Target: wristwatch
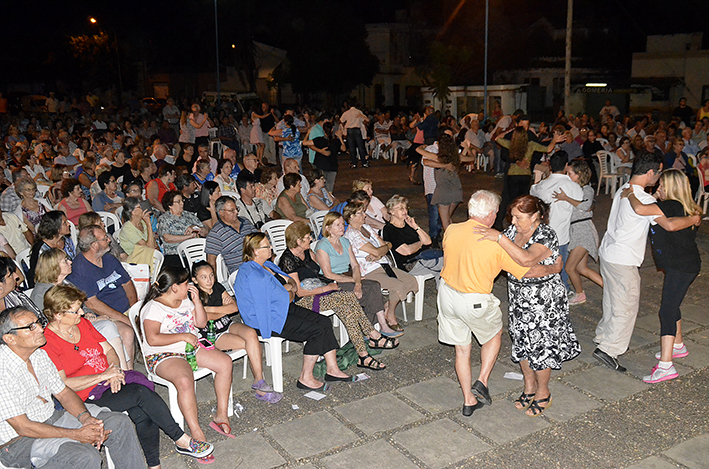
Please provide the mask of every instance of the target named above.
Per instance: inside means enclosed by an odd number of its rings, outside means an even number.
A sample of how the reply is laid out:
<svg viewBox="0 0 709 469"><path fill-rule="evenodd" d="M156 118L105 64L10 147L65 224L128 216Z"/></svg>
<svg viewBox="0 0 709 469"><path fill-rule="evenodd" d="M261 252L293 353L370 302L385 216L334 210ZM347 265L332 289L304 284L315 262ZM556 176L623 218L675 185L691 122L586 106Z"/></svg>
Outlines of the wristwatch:
<svg viewBox="0 0 709 469"><path fill-rule="evenodd" d="M498 236L496 242L499 243L501 239L504 235L501 231Z"/></svg>

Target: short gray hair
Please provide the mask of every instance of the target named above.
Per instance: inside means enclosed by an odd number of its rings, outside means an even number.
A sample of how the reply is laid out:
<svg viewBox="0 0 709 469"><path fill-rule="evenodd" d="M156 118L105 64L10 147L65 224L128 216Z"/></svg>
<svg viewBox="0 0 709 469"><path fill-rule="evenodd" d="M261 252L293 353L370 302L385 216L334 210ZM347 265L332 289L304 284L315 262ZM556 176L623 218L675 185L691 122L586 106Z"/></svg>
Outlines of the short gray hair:
<svg viewBox="0 0 709 469"><path fill-rule="evenodd" d="M221 196L216 200L215 205L215 211L220 222L222 218L220 214L221 211L227 203L231 202L235 204L235 200L231 197L227 196Z"/></svg>
<svg viewBox="0 0 709 469"><path fill-rule="evenodd" d="M18 326L15 320L20 314L27 312L34 314L33 312L22 306L15 306L17 307L8 308L0 312L0 344L6 344L3 338L4 334L11 334L15 332L11 329L18 327Z"/></svg>
<svg viewBox="0 0 709 469"><path fill-rule="evenodd" d="M95 234L95 229L102 230L101 226L95 225L90 225L80 230L78 241L78 247L81 252L84 253L88 252L91 248L92 244L98 241L98 240Z"/></svg>
<svg viewBox="0 0 709 469"><path fill-rule="evenodd" d="M391 198L387 200L386 205L387 210L390 211L394 209L397 205L403 204L408 207L408 199L405 197L398 195L400 194L396 194L391 197Z"/></svg>
<svg viewBox="0 0 709 469"><path fill-rule="evenodd" d="M485 190L478 190L471 195L468 204L469 217L482 219L499 208L501 198L498 194Z"/></svg>

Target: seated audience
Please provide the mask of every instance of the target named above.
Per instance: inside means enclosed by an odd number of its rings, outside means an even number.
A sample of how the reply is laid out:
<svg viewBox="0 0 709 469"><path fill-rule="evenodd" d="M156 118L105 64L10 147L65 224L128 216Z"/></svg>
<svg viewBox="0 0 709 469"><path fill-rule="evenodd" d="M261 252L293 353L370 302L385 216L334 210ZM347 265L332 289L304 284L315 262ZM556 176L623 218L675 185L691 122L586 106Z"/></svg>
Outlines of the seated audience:
<svg viewBox="0 0 709 469"><path fill-rule="evenodd" d="M178 245L185 240L192 239L207 235L207 230L203 225L196 215L190 212L184 211L184 204L182 195L176 191L168 191L163 198L163 205L165 212L158 220L157 227L157 233L162 242L163 253L165 257L163 266L182 266L177 249Z"/></svg>

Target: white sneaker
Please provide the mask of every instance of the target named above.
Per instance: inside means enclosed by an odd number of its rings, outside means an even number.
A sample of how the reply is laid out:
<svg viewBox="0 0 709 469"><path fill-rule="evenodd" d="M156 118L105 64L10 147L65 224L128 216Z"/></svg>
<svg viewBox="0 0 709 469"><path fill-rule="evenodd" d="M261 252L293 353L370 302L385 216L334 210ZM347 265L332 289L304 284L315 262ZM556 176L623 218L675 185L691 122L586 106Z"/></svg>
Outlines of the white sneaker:
<svg viewBox="0 0 709 469"><path fill-rule="evenodd" d="M664 381L673 379L678 377L678 373L673 365L668 368L664 369L659 367L657 364L652 370L652 374L643 378L644 382L652 384L657 383Z"/></svg>
<svg viewBox="0 0 709 469"><path fill-rule="evenodd" d="M688 356L688 351L686 345L684 343L682 347L678 349L673 346L673 351L672 358L683 358L687 356ZM662 359L661 358L661 351L655 354L655 358L658 360Z"/></svg>

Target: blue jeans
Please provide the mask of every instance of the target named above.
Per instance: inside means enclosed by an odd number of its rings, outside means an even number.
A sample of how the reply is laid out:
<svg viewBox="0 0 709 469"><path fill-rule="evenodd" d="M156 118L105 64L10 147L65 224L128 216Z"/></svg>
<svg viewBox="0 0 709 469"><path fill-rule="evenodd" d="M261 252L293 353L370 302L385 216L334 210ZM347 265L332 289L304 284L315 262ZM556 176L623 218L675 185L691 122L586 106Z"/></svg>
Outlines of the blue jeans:
<svg viewBox="0 0 709 469"><path fill-rule="evenodd" d="M433 194L426 194L425 196L426 198L428 211L429 221L429 234L432 239L439 235L442 230L442 225L437 205L432 205L431 202Z"/></svg>
<svg viewBox="0 0 709 469"><path fill-rule="evenodd" d="M561 277L567 291L569 290L569 278L567 273L565 269L567 261L569 255L568 246L568 242L567 244L561 245L559 247L560 254L562 258L563 263L563 267L561 273Z"/></svg>

